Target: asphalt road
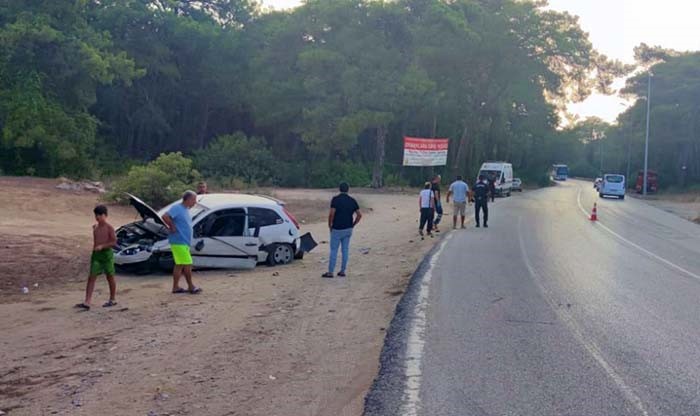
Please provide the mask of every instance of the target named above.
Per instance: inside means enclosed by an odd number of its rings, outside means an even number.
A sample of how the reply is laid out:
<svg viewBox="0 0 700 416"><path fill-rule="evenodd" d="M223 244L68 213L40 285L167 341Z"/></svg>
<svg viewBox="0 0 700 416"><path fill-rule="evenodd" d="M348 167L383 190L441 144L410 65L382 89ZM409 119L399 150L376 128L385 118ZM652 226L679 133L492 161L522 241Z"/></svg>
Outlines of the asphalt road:
<svg viewBox="0 0 700 416"><path fill-rule="evenodd" d="M380 375L366 400L365 415L518 415L622 416L627 415L700 415L700 227L632 198L599 200L590 183L570 180L555 187L497 200L491 207L490 228L451 232L417 273L399 307L384 348ZM593 223L586 217L597 200L599 222Z"/></svg>

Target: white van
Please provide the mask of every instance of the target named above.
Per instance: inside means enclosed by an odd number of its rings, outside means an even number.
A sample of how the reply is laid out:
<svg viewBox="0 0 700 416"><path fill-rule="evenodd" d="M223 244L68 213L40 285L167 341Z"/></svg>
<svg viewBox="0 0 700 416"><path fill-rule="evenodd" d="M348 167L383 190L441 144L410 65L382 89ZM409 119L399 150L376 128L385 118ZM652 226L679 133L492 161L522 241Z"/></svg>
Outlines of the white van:
<svg viewBox="0 0 700 416"><path fill-rule="evenodd" d="M494 181L497 196L510 196L512 191L513 177L513 173L512 164L505 162L487 162L482 164L478 175L483 175L490 181Z"/></svg>
<svg viewBox="0 0 700 416"><path fill-rule="evenodd" d="M599 195L602 199L606 196L615 196L621 199L625 199L625 187L626 189L625 177L624 175L616 174L605 174L603 177L602 182L599 186Z"/></svg>

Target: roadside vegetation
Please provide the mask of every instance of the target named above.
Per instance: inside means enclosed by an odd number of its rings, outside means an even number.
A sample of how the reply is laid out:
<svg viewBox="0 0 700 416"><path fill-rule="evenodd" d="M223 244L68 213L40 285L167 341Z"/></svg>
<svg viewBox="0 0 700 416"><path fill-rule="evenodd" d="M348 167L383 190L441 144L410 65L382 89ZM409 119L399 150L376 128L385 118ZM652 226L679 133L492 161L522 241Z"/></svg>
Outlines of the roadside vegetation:
<svg viewBox="0 0 700 416"><path fill-rule="evenodd" d="M345 179L355 186L416 185L435 171L401 168L403 135L450 138L450 158L441 174L473 174L484 159L511 160L517 173L529 183L544 183L546 170L553 162L568 163L574 175L594 176L599 170L597 151L603 143L606 167L618 169L626 165L626 149L632 149L632 170L639 168L645 104L641 99L621 117L618 127L589 119L562 130L565 104L584 99L594 91L608 91L613 80L634 70L597 53L574 16L545 9L541 2L506 0L404 0L393 2L366 0L311 0L293 11L265 12L252 0L184 1L154 0L19 0L0 4L0 171L13 175L92 177L126 177L118 183L130 186L157 168L146 164L162 155L180 151L187 168L197 170L160 189L175 190L200 175L223 186L240 184L327 187ZM686 182L700 179L697 131L698 55L662 51L642 46L638 49L639 68L651 67L657 74L658 94L653 103L653 166L658 166L664 180L678 181L677 164L687 160ZM624 92L635 98L645 96L645 76L632 76Z"/></svg>

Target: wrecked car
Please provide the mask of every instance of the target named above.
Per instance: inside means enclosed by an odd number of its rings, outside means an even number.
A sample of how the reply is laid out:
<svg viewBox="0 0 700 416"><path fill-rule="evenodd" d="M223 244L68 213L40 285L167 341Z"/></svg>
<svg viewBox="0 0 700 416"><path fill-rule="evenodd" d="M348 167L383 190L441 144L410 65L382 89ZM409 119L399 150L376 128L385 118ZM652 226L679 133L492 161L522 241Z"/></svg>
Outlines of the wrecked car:
<svg viewBox="0 0 700 416"><path fill-rule="evenodd" d="M197 196L197 204L189 210L193 225L192 256L195 268L215 268L252 269L259 263L265 263L271 266L291 263L295 259L302 259L305 251L309 251L316 245L309 233L300 237L300 225L294 217L285 207L283 202L267 196L239 194L206 194ZM162 217L178 200L157 212L136 196L127 194L130 203L141 216L141 220L125 225L116 230L115 265L122 270L140 273L147 273L158 269L171 270L174 263L168 240L168 231Z"/></svg>

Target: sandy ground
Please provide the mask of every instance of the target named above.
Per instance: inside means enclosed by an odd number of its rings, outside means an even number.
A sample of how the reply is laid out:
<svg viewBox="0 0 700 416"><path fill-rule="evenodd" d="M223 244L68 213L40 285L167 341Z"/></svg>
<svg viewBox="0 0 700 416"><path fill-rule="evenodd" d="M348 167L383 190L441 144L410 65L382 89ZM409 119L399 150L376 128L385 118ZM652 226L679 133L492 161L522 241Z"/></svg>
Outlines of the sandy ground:
<svg viewBox="0 0 700 416"><path fill-rule="evenodd" d="M690 221L700 223L700 194L694 193L688 193L684 194L662 194L649 196L644 201L658 208L681 217Z"/></svg>
<svg viewBox="0 0 700 416"><path fill-rule="evenodd" d="M91 210L97 200L93 194L58 191L51 180L0 178L2 216L0 220L0 256L0 409L10 415L292 415L361 415L364 396L375 375L385 330L411 273L434 242L415 239L416 208L414 195L357 194L367 214L354 236L350 273L347 279L320 279L327 259L328 244L322 244L302 261L280 268L261 267L252 272L214 271L196 273L194 281L205 289L202 295L171 295L169 275L118 276L118 306L109 310L97 307L89 312L77 312L71 307L82 299L90 242ZM328 240L323 218L331 193L320 191L275 191L275 195L286 199L318 241ZM111 207L111 220L114 226L135 219L129 207ZM107 290L105 280L98 281L95 303L106 301ZM29 295L20 294L21 284L30 287ZM360 248L370 248L369 254L360 254Z"/></svg>

